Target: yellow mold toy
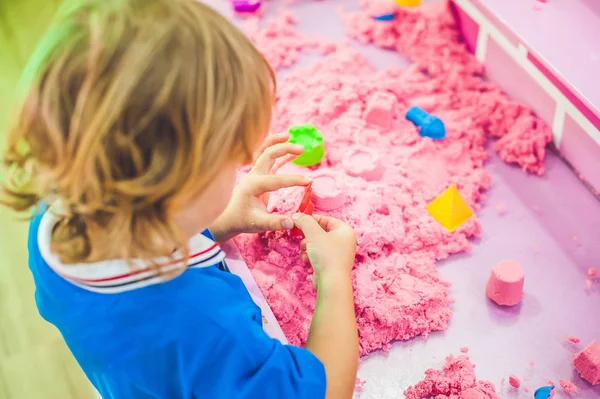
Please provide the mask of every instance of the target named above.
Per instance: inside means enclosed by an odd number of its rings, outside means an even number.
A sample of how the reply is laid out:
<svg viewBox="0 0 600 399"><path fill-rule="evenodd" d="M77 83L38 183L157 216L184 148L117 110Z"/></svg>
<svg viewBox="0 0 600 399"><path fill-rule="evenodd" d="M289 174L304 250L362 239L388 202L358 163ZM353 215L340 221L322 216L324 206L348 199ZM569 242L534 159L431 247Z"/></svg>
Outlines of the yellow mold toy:
<svg viewBox="0 0 600 399"><path fill-rule="evenodd" d="M416 7L421 5L421 0L394 0L395 3L400 7Z"/></svg>

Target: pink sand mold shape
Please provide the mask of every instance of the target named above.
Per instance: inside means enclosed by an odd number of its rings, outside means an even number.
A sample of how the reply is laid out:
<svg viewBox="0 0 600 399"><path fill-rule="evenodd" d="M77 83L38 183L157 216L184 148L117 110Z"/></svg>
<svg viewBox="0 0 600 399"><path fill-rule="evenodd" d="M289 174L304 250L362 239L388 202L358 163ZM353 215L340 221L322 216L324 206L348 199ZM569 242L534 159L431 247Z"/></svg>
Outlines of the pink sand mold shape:
<svg viewBox="0 0 600 399"><path fill-rule="evenodd" d="M600 384L600 342L594 340L581 351L574 356L574 366L582 378L594 385Z"/></svg>
<svg viewBox="0 0 600 399"><path fill-rule="evenodd" d="M233 0L232 3L234 10L239 13L251 13L255 12L260 8L261 4L261 0Z"/></svg>
<svg viewBox="0 0 600 399"><path fill-rule="evenodd" d="M315 208L324 211L331 211L339 208L344 205L346 199L346 195L343 191L340 176L335 173L327 171L318 171L310 175L312 182L312 198Z"/></svg>
<svg viewBox="0 0 600 399"><path fill-rule="evenodd" d="M396 97L394 94L385 92L377 91L369 98L364 115L364 120L369 124L377 126L387 131L391 126L393 118L393 112L396 101Z"/></svg>
<svg viewBox="0 0 600 399"><path fill-rule="evenodd" d="M523 297L524 277L524 273L520 264L512 260L505 260L495 265L492 271L487 284L486 291L487 296L493 301L499 305L506 306L514 306L521 302Z"/></svg>
<svg viewBox="0 0 600 399"><path fill-rule="evenodd" d="M381 158L375 151L365 148L359 147L354 147L349 149L342 162L344 169L348 175L362 178L368 181L380 180L385 170L384 166L382 165Z"/></svg>

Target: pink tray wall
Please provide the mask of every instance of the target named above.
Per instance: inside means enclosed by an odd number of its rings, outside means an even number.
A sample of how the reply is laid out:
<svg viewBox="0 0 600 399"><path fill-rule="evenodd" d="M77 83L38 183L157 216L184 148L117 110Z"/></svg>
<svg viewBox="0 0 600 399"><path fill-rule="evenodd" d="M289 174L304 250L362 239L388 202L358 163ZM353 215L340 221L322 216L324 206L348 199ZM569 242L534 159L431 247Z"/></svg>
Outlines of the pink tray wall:
<svg viewBox="0 0 600 399"><path fill-rule="evenodd" d="M498 83L511 97L532 107L538 115L552 127L554 144L561 154L574 168L580 179L584 180L596 194L600 189L600 104L597 100L600 96L597 74L600 70L593 57L595 47L600 48L600 35L596 36L595 32L600 30L600 0L570 0L569 4L562 0L550 0L546 3L540 3L536 0L451 0L466 44L469 48L486 67L486 73L490 79ZM553 18L559 17L564 10L569 10L570 21L582 25L589 24L591 29L579 29L575 36L582 39L575 42L573 38L563 38L565 30L574 31L566 24L557 27ZM551 64L552 59L560 61Z"/></svg>

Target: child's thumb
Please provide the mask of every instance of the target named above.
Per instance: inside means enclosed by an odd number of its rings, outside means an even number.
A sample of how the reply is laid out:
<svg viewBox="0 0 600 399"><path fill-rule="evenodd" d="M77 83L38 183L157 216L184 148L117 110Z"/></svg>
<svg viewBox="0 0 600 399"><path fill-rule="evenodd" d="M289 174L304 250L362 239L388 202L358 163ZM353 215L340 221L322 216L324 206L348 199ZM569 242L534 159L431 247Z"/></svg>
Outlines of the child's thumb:
<svg viewBox="0 0 600 399"><path fill-rule="evenodd" d="M282 215L267 214L256 218L253 224L254 230L261 231L273 231L288 230L293 228L294 224L290 217Z"/></svg>
<svg viewBox="0 0 600 399"><path fill-rule="evenodd" d="M310 238L323 232L324 231L318 223L312 216L304 214L293 214L292 218L295 224L304 234L306 238L310 239Z"/></svg>

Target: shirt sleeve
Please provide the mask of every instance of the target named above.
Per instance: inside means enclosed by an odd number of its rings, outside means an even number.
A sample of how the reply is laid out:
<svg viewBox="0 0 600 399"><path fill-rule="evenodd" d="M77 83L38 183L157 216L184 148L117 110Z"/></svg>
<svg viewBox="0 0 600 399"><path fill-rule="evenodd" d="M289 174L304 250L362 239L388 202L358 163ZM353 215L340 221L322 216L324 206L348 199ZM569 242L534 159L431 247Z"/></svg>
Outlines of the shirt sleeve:
<svg viewBox="0 0 600 399"><path fill-rule="evenodd" d="M213 361L209 374L213 374L212 378L208 377L205 372L197 373L193 387L194 398L283 399L281 398L320 399L325 398L326 378L324 366L308 349L283 344L267 335L258 323L240 323L227 330L215 346L211 357ZM197 370L205 369L205 362L202 364Z"/></svg>

